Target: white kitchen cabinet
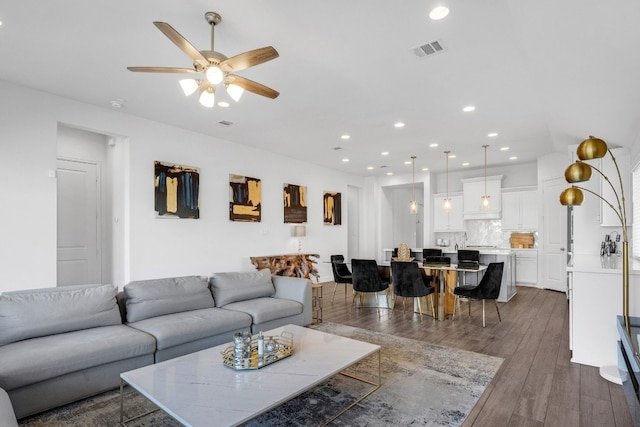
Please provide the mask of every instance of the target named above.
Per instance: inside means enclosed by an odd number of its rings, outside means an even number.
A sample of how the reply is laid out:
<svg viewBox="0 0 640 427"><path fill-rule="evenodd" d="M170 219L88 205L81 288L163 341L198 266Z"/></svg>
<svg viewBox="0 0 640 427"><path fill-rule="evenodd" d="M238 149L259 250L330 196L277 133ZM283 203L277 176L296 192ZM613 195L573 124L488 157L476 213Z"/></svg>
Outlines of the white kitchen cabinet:
<svg viewBox="0 0 640 427"><path fill-rule="evenodd" d="M446 196L446 194L437 194L433 196L434 222L434 232L459 232L464 231L463 206L463 198L462 194L451 194L450 192L449 197L451 200L451 209L449 212L445 212L443 208L443 200Z"/></svg>
<svg viewBox="0 0 640 427"><path fill-rule="evenodd" d="M537 284L538 271L538 257L537 250L514 250L516 267L516 282L519 284Z"/></svg>
<svg viewBox="0 0 640 427"><path fill-rule="evenodd" d="M486 192L490 199L490 205L488 210L482 210L481 205L481 198L485 193L485 181L484 177L462 180L463 186L463 191L464 219L499 219L501 215L501 209L502 205L501 200L502 194L501 187L502 175L498 176L486 177Z"/></svg>
<svg viewBox="0 0 640 427"><path fill-rule="evenodd" d="M630 154L628 148L612 148L611 151L615 157L620 171L625 192L625 197L628 226L632 226L632 213L631 209L632 199ZM597 193L612 204L617 211L618 207L616 198L611 187L599 173L593 170L590 182L578 183L579 186L588 188ZM621 199L619 178L618 173L612 160L611 156L608 152L603 158L585 161L588 164L600 170L603 174L607 176ZM617 215L606 202L600 200L600 225L604 227L621 227L621 222ZM576 152L578 145L573 145L568 148L573 162L578 160ZM592 195L585 193L585 197L589 197Z"/></svg>
<svg viewBox="0 0 640 427"><path fill-rule="evenodd" d="M524 191L511 191L502 193L502 230L525 231L533 231L537 230L538 224L538 194L536 190L528 190Z"/></svg>

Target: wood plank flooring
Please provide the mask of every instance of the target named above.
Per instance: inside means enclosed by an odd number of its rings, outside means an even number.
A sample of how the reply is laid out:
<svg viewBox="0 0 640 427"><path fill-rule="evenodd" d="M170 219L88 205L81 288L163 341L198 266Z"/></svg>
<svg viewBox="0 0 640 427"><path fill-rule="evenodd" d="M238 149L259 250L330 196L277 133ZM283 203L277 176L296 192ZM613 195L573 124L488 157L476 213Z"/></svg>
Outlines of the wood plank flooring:
<svg viewBox="0 0 640 427"><path fill-rule="evenodd" d="M481 302L471 302L471 317L468 316L467 303L462 301L461 315L452 320L437 321L429 316L412 313L408 301L405 313L399 300L394 310L365 308L356 310L351 304L351 290L340 284L332 304L333 282L323 283L323 320L381 332L455 348L501 357L506 359L462 426L501 426L624 427L633 426L621 386L610 383L600 377L597 368L570 362L568 308L568 302L564 293L523 286L517 286L518 292L509 303L498 303L503 321L499 323L493 302L486 303L487 328L482 328Z"/></svg>

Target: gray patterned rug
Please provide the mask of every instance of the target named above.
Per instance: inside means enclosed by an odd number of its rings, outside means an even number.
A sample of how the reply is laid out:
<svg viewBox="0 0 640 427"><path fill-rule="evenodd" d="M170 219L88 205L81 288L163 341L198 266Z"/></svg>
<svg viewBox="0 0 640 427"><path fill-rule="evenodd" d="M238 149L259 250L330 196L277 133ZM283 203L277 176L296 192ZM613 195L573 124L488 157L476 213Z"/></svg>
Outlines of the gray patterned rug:
<svg viewBox="0 0 640 427"><path fill-rule="evenodd" d="M312 327L322 331L381 345L382 379L381 388L334 421L332 425L341 426L420 425L429 426L460 426L501 365L503 359L434 345L427 343L332 323L323 323ZM345 407L369 386L344 376L339 375L274 410L251 421L246 426L300 426L317 425L337 413L337 409ZM20 423L21 427L49 427L62 426L93 427L114 426L118 424L120 402L119 391L115 390L64 406L24 420ZM160 410L128 424L133 427L172 427L181 425ZM151 404L135 392L127 388L126 406L131 416L152 408ZM377 371L377 360L370 358L355 366L350 372L363 376ZM211 426L217 425L213 419Z"/></svg>

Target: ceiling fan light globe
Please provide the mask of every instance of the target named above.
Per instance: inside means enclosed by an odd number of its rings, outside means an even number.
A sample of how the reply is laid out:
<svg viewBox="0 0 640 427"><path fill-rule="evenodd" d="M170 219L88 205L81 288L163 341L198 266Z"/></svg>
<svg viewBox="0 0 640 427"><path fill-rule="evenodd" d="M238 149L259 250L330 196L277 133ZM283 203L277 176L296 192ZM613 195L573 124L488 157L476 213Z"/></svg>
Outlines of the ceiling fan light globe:
<svg viewBox="0 0 640 427"><path fill-rule="evenodd" d="M193 79L183 79L179 81L179 83L185 95L185 96L189 96L197 91L199 87L199 83L197 80Z"/></svg>
<svg viewBox="0 0 640 427"><path fill-rule="evenodd" d="M237 85L233 84L229 84L227 87L227 92L232 99L236 102L238 102L243 94L245 90L241 87Z"/></svg>
<svg viewBox="0 0 640 427"><path fill-rule="evenodd" d="M207 79L210 83L215 84L219 84L223 79L224 75L221 69L216 66L211 66L209 67L208 67L205 73Z"/></svg>
<svg viewBox="0 0 640 427"><path fill-rule="evenodd" d="M213 91L209 89L202 91L199 98L199 101L201 105L207 108L212 108L215 104L215 95Z"/></svg>

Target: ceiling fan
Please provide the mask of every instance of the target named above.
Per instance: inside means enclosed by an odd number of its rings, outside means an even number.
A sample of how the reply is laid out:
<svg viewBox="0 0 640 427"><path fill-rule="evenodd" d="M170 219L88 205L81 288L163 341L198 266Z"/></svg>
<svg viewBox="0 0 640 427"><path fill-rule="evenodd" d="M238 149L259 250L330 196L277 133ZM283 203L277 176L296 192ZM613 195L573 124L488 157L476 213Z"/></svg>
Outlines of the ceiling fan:
<svg viewBox="0 0 640 427"><path fill-rule="evenodd" d="M221 22L222 18L217 12L207 12L204 17L211 27L211 49L199 51L170 25L164 22L152 22L158 29L193 60L193 68L165 67L127 67L129 71L138 72L167 73L182 73L186 74L201 73L205 76L201 79L186 79L179 81L186 96L200 90L200 103L206 107L213 107L215 100L215 94L216 86L222 83L226 89L229 96L237 102L245 90L263 96L273 99L280 95L277 91L259 83L231 73L239 71L268 61L279 57L278 52L271 46L256 49L233 56L229 58L221 53L214 50L214 34L215 26Z"/></svg>

